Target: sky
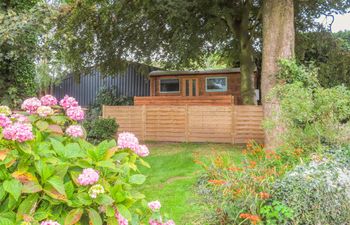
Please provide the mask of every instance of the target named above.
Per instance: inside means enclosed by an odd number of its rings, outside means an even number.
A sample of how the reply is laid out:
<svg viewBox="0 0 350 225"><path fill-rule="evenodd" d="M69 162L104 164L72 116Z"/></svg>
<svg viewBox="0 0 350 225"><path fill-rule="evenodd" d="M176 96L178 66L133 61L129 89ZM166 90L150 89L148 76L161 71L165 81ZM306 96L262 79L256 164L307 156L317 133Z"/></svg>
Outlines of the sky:
<svg viewBox="0 0 350 225"><path fill-rule="evenodd" d="M332 26L332 32L336 32L346 30L350 30L350 13L342 15L335 15L334 18L334 22ZM331 19L328 19L328 22L327 19L325 17L321 17L320 19L319 17L319 21L324 24L329 24L331 21Z"/></svg>

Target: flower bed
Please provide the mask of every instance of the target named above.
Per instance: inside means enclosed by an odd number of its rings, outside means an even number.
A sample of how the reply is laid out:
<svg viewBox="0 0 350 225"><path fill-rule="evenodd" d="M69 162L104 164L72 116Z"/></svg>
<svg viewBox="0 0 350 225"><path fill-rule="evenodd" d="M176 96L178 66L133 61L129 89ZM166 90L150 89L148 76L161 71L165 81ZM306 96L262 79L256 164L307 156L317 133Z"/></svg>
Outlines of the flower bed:
<svg viewBox="0 0 350 225"><path fill-rule="evenodd" d="M22 105L23 113L12 113L7 106L0 106L0 204L0 222L8 224L30 224L55 225L62 224L69 225L78 223L95 225L106 224L141 224L143 220L153 224L173 225L173 221L161 216L160 211L160 204L150 203L149 209L143 194L135 190L135 186L141 185L147 178L138 171L138 165L150 166L142 159L149 154L148 147L138 144L138 140L132 133L120 133L117 144L114 140L100 142L97 146L85 141L86 131L78 123L84 119L84 112L73 97L66 96L60 101L49 94L40 99L32 98L25 100Z"/></svg>

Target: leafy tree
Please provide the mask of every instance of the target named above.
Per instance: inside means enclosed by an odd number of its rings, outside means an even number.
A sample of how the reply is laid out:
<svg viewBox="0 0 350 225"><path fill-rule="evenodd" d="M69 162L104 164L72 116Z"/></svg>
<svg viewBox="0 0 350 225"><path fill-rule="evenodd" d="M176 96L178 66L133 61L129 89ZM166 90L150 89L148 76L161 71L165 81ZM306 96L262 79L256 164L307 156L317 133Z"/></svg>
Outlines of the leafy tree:
<svg viewBox="0 0 350 225"><path fill-rule="evenodd" d="M38 53L38 40L39 34L46 30L51 21L50 19L51 13L46 4L37 4L37 0L20 1L18 0L8 0L2 2L0 5L0 89L1 103L16 106L23 98L35 94L36 90L36 86L34 81L35 73L35 63L36 53Z"/></svg>
<svg viewBox="0 0 350 225"><path fill-rule="evenodd" d="M338 85L345 85L350 87L350 32L341 32L333 34L326 30L320 30L322 31L303 33L297 35L296 43L296 57L301 63L308 64L312 63L319 67L319 79L322 86L327 87L332 87Z"/></svg>

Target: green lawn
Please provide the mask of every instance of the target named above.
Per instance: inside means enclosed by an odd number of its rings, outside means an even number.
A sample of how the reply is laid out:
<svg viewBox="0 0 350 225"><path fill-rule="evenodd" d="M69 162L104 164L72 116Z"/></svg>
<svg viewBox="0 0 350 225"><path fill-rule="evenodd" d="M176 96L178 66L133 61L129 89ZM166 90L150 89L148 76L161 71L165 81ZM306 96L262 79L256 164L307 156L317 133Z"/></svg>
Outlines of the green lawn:
<svg viewBox="0 0 350 225"><path fill-rule="evenodd" d="M142 191L150 201L155 200L159 200L162 205L162 211L172 217L178 225L187 225L194 224L186 221L194 220L200 211L200 207L195 202L195 198L194 185L202 170L200 166L194 163L194 155L198 155L203 158L203 157L212 155L217 152L227 153L239 161L241 155L239 147L227 144L205 144L183 143L147 143L151 153L145 160L151 164L151 169L142 169L143 173L148 176L145 185L142 186Z"/></svg>

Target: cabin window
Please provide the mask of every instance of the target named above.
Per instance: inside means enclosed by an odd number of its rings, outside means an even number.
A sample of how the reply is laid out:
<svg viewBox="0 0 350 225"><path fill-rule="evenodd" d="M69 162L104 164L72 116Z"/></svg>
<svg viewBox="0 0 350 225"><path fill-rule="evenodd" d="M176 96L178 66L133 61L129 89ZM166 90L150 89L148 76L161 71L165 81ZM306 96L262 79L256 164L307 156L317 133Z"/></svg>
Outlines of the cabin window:
<svg viewBox="0 0 350 225"><path fill-rule="evenodd" d="M160 92L163 93L178 93L180 89L179 90L180 84L179 79L160 79Z"/></svg>
<svg viewBox="0 0 350 225"><path fill-rule="evenodd" d="M206 80L206 91L209 92L226 92L227 90L227 77L207 77Z"/></svg>

